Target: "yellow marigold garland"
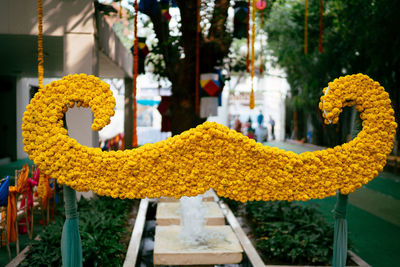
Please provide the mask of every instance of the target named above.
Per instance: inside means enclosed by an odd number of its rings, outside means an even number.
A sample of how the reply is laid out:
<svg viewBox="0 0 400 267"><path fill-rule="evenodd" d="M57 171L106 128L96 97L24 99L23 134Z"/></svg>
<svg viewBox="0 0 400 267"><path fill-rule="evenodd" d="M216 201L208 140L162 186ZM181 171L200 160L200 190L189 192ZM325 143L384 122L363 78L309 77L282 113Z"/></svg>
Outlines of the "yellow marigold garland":
<svg viewBox="0 0 400 267"><path fill-rule="evenodd" d="M211 188L215 189L218 195L242 201L257 200L304 200L333 196L338 189L343 194L348 194L372 180L382 169L386 162L386 155L391 152L396 128L394 114L389 96L379 84L365 75L359 74L339 78L330 83L328 92L321 99L320 108L326 111L325 118L336 124L340 112L346 106L355 105L363 120L363 128L356 138L345 144L324 150L298 154L263 145L236 132L216 123L208 122L161 142L145 145L134 150L102 152L100 148L91 148L81 145L67 135L67 130L63 128L62 118L68 107L77 102L84 107L91 107L95 117L92 129L99 130L108 124L114 112L115 101L108 85L96 77L83 74L74 74L53 82L38 92L27 107L24 114L22 126L25 150L44 173L58 178L58 182L69 186L79 191L93 190L96 194L122 198L136 198L170 196L177 198L184 196L193 196L204 192Z"/></svg>
<svg viewBox="0 0 400 267"><path fill-rule="evenodd" d="M41 199L41 206L44 210L47 206L48 202L48 200L54 192L51 188L49 184L49 182L50 176L42 174L40 174L39 182L37 190L38 197Z"/></svg>

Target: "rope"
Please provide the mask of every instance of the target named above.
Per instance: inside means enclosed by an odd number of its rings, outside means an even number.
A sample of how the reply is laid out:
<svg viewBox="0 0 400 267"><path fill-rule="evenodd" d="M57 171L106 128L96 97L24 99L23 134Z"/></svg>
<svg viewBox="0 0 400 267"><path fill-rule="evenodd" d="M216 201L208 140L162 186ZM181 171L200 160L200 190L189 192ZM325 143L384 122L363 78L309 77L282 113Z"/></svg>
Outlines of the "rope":
<svg viewBox="0 0 400 267"><path fill-rule="evenodd" d="M319 42L319 46L318 48L320 53L324 52L323 51L323 0L320 0L320 25Z"/></svg>
<svg viewBox="0 0 400 267"><path fill-rule="evenodd" d="M43 11L42 0L38 0L37 2L38 8L37 7L38 13L38 81L39 89L43 89L43 81L44 71L43 62L44 64L43 55Z"/></svg>
<svg viewBox="0 0 400 267"><path fill-rule="evenodd" d="M197 10L196 14L197 18L196 19L196 52L195 81L195 106L195 110L196 114L199 114L200 110L199 91L200 76L199 63L199 55L200 29L200 10L201 0L197 0Z"/></svg>
<svg viewBox="0 0 400 267"><path fill-rule="evenodd" d="M263 51L263 38L260 38L260 48L261 46L260 55L260 61L259 70L260 76L262 75L264 71L263 56L262 49ZM260 10L260 27L263 32L264 26L264 14L263 10Z"/></svg>
<svg viewBox="0 0 400 267"><path fill-rule="evenodd" d="M304 30L304 54L307 55L308 53L308 0L305 0L305 13Z"/></svg>
<svg viewBox="0 0 400 267"><path fill-rule="evenodd" d="M133 73L133 129L132 144L133 148L138 146L137 133L137 101L136 97L137 93L137 89L138 65L138 44L137 23L137 18L139 9L138 6L137 0L135 0L134 5L135 12L134 19L134 45L133 58L134 62Z"/></svg>
<svg viewBox="0 0 400 267"><path fill-rule="evenodd" d="M248 73L250 72L249 68L250 62L249 56L250 52L250 37L249 33L250 27L249 23L250 21L250 1L252 0L248 0L248 9L246 22L247 24L247 46L246 63L246 72Z"/></svg>
<svg viewBox="0 0 400 267"><path fill-rule="evenodd" d="M122 4L120 0L119 2L119 11L118 12L120 20L122 17Z"/></svg>

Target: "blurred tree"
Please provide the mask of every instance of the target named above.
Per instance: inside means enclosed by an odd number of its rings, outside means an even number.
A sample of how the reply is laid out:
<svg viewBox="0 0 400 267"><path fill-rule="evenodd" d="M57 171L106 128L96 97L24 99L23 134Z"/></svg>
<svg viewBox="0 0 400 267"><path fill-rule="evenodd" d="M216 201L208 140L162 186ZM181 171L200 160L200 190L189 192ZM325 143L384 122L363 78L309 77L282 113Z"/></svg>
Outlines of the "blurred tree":
<svg viewBox="0 0 400 267"><path fill-rule="evenodd" d="M193 127L204 121L195 112L195 94L196 44L196 38L197 0L177 0L176 3L180 14L179 33L175 34L177 29L169 29L169 22L163 14L161 8L153 5L158 5L157 1L143 1L151 5L151 8L143 12L150 18L158 42L157 46L152 48L152 54L148 60L154 65L154 73L167 78L172 84L172 103L171 107L172 119L172 133L176 134ZM212 1L202 1L201 18L202 20L199 46L200 60L199 64L200 68L200 73L212 72L216 66L222 64L222 60L227 56L232 39L232 34L227 28L228 9L230 6L230 0L216 0Z"/></svg>
<svg viewBox="0 0 400 267"><path fill-rule="evenodd" d="M280 0L273 4L270 15L265 26L268 33L268 43L271 50L276 59L275 63L284 68L287 73L289 83L291 87L291 98L289 102L295 110L300 110L310 117L314 130L313 135L315 143L330 146L345 142L350 130L351 126L348 122L352 117L352 110L345 110L341 116L338 126L323 126L318 106L318 102L322 92L322 88L327 86L328 82L339 76L361 72L380 82L390 94L396 113L396 120L399 121L399 115L400 57L397 50L400 45L400 17L396 12L400 7L400 2L392 0L356 0L352 1L338 0L324 0L324 24L323 39L324 53L318 52L319 27L319 0L309 0L308 10L309 14L308 21L308 54L304 55L303 51L304 35L304 1L292 0ZM299 138L304 137L306 132L296 133Z"/></svg>

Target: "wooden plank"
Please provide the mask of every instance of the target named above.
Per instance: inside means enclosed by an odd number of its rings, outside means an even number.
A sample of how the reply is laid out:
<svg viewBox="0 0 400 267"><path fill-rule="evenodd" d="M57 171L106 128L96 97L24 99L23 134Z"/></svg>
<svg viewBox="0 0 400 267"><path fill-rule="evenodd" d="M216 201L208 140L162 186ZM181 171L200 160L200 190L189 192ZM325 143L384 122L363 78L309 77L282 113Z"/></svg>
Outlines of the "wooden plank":
<svg viewBox="0 0 400 267"><path fill-rule="evenodd" d="M265 265L261 258L258 254L256 250L247 236L244 232L236 218L232 212L226 204L222 201L219 202L220 207L228 222L232 228L240 242L249 260L252 264L254 266L260 267L265 266Z"/></svg>
<svg viewBox="0 0 400 267"><path fill-rule="evenodd" d="M371 265L370 265L359 257L359 256L354 253L353 251L349 250L348 253L348 255L351 259L352 260L358 265L356 266L365 267L371 267Z"/></svg>
<svg viewBox="0 0 400 267"><path fill-rule="evenodd" d="M143 231L146 219L147 210L149 201L147 200L149 199L142 199L140 203L139 208L134 227L131 237L123 267L133 267L136 265L137 257L139 250Z"/></svg>
<svg viewBox="0 0 400 267"><path fill-rule="evenodd" d="M5 266L7 267L13 267L17 266L25 259L26 255L30 248L29 244L28 246L26 246L24 250L23 250L11 261ZM35 240L40 240L40 236L39 235L35 237Z"/></svg>

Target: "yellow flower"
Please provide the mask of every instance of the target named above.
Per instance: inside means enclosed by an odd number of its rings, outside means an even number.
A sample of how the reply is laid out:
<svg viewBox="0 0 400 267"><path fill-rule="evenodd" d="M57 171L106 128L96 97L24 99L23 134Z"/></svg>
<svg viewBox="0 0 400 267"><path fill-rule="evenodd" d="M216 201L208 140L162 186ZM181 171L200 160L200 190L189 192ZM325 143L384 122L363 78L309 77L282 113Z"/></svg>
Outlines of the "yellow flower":
<svg viewBox="0 0 400 267"><path fill-rule="evenodd" d="M204 192L212 187L218 195L242 201L257 200L307 200L311 198L323 198L334 195L338 189L345 194L350 193L373 179L383 167L386 162L386 155L391 151L397 126L389 97L382 87L367 76L360 74L341 77L329 83L329 88L321 98L320 105L327 123L336 123L344 106L355 105L360 112L364 127L357 137L351 141L335 148L299 154L261 145L237 132L216 123L207 122L195 128L161 142L146 145L133 150L103 152L98 148L91 148L80 145L77 141L67 136L67 131L63 127L62 119L66 110L76 104L91 108L94 114L93 130L100 130L107 124L114 112L115 101L108 85L96 77L81 74L67 76L46 86L38 92L27 107L23 118L22 133L25 150L44 173L57 178L59 183L68 185L79 191L93 190L96 194L122 198L136 198L169 196L178 198L184 195L193 196Z"/></svg>

